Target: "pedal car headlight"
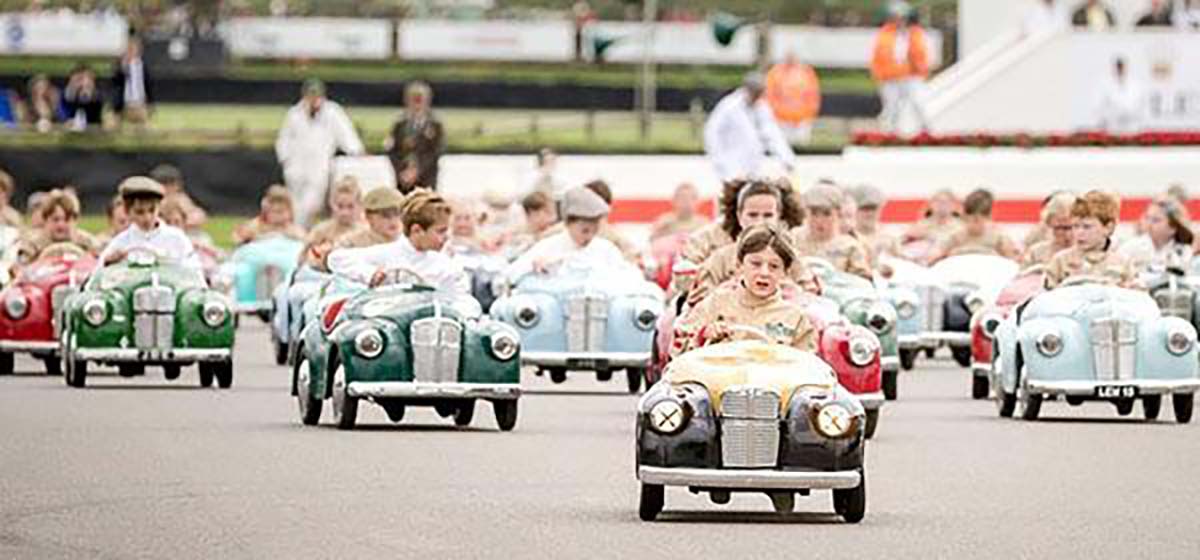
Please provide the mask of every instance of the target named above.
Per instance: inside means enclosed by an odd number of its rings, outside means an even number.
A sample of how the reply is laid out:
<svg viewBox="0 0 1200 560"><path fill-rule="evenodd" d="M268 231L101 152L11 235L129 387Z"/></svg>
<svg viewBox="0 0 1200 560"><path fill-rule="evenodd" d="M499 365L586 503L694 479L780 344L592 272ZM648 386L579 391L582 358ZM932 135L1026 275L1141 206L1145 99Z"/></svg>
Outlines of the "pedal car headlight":
<svg viewBox="0 0 1200 560"><path fill-rule="evenodd" d="M377 357L382 353L384 346L383 338L380 332L374 329L368 329L356 335L354 342L356 352L361 356L368 359L372 359Z"/></svg>
<svg viewBox="0 0 1200 560"><path fill-rule="evenodd" d="M519 342L516 335L506 330L501 330L490 335L490 349L492 353L498 360L505 361L512 359L517 353L519 346Z"/></svg>
<svg viewBox="0 0 1200 560"><path fill-rule="evenodd" d="M1039 352L1048 357L1052 357L1058 354L1062 351L1063 343L1061 337L1056 333L1050 331L1039 336L1036 340L1036 346Z"/></svg>
<svg viewBox="0 0 1200 560"><path fill-rule="evenodd" d="M16 320L22 319L28 312L28 300L21 292L14 292L5 299L5 308L6 312L11 319Z"/></svg>
<svg viewBox="0 0 1200 560"><path fill-rule="evenodd" d="M685 426L687 421L686 412L682 404L673 399L668 399L659 402L650 409L649 416L649 423L651 428L660 433L665 434L670 434L678 432Z"/></svg>
<svg viewBox="0 0 1200 560"><path fill-rule="evenodd" d="M830 438L840 438L846 436L854 426L854 416L847 408L839 404L834 403L822 407L817 413L815 419L815 427L822 434Z"/></svg>
<svg viewBox="0 0 1200 560"><path fill-rule="evenodd" d="M853 365L860 367L866 366L872 362L877 348L875 342L866 337L860 336L851 339L848 344L848 358Z"/></svg>
<svg viewBox="0 0 1200 560"><path fill-rule="evenodd" d="M95 327L102 325L107 320L108 314L108 309L104 300L100 299L92 299L83 305L82 312L85 320L90 324Z"/></svg>
<svg viewBox="0 0 1200 560"><path fill-rule="evenodd" d="M658 312L646 304L635 309L633 317L634 323L638 328L644 331L652 330L655 326L658 316Z"/></svg>
<svg viewBox="0 0 1200 560"><path fill-rule="evenodd" d="M916 303L909 300L902 300L897 302L896 309L898 316L903 319L909 319L915 316L917 312L917 307Z"/></svg>
<svg viewBox="0 0 1200 560"><path fill-rule="evenodd" d="M994 338L996 332L1002 320L1000 316L993 314L989 314L982 317L980 324L982 333L986 338L990 339Z"/></svg>
<svg viewBox="0 0 1200 560"><path fill-rule="evenodd" d="M894 315L888 307L880 303L875 303L868 308L865 323L871 330L877 334L883 334L889 331L893 325L894 321Z"/></svg>
<svg viewBox="0 0 1200 560"><path fill-rule="evenodd" d="M1173 355L1181 355L1186 353L1191 350L1195 342L1192 334L1185 330L1176 328L1169 331L1167 336L1166 343L1167 348Z"/></svg>
<svg viewBox="0 0 1200 560"><path fill-rule="evenodd" d="M528 304L524 304L517 309L514 315L515 322L519 326L526 329L531 328L536 325L539 319L539 314L535 306Z"/></svg>
<svg viewBox="0 0 1200 560"><path fill-rule="evenodd" d="M971 313L976 313L983 309L987 305L984 299L980 294L973 292L964 297L964 304Z"/></svg>
<svg viewBox="0 0 1200 560"><path fill-rule="evenodd" d="M203 305L202 312L202 318L206 325L213 328L221 326L226 320L229 314L227 306L222 302L215 300L210 300Z"/></svg>

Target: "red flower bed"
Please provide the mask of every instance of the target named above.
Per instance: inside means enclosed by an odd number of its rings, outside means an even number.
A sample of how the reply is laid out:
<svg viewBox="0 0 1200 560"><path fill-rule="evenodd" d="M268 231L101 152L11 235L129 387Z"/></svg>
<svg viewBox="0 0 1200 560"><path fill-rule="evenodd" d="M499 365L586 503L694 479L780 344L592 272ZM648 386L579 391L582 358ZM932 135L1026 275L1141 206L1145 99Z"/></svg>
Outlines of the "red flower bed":
<svg viewBox="0 0 1200 560"><path fill-rule="evenodd" d="M902 136L885 132L866 131L853 134L852 144L861 146L892 147L956 146L963 147L1008 147L1031 148L1048 146L1055 147L1163 146L1200 146L1200 131L1151 131L1132 134L1113 134L1095 131L1066 134L1033 135L1027 134L1016 134L1002 135L982 133L937 135L922 133L912 136Z"/></svg>

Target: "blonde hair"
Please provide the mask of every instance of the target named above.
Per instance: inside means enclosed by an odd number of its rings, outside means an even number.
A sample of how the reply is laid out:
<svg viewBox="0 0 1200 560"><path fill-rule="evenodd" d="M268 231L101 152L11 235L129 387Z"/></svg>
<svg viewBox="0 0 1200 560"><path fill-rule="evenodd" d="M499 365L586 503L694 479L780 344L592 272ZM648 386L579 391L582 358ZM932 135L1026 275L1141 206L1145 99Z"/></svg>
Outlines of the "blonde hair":
<svg viewBox="0 0 1200 560"><path fill-rule="evenodd" d="M428 229L440 222L448 219L452 212L451 208L444 198L437 194L425 189L416 189L407 196L401 208L401 218L407 234L415 226L420 226L424 229Z"/></svg>
<svg viewBox="0 0 1200 560"><path fill-rule="evenodd" d="M181 198L176 196L171 196L163 199L159 207L159 217L166 221L168 215L173 213L178 214L182 217L182 222L186 223L187 219L187 211Z"/></svg>
<svg viewBox="0 0 1200 560"><path fill-rule="evenodd" d="M361 202L361 197L362 193L357 180L354 176L347 176L338 180L330 191L329 199L331 202L337 197L343 195L353 196L357 201Z"/></svg>
<svg viewBox="0 0 1200 560"><path fill-rule="evenodd" d="M77 197L69 191L62 189L53 189L47 193L45 197L38 207L38 211L42 219L46 219L57 209L62 209L66 214L68 218L77 218L80 214L81 208L80 203Z"/></svg>
<svg viewBox="0 0 1200 560"><path fill-rule="evenodd" d="M289 210L294 210L293 201L289 191L283 185L274 184L269 187L265 193L261 201L261 205L263 209L274 204L281 204L286 205Z"/></svg>
<svg viewBox="0 0 1200 560"><path fill-rule="evenodd" d="M1040 220L1042 224L1047 224L1052 217L1060 215L1070 215L1076 199L1076 197L1073 193L1065 192L1060 192L1051 196L1047 201L1041 211Z"/></svg>

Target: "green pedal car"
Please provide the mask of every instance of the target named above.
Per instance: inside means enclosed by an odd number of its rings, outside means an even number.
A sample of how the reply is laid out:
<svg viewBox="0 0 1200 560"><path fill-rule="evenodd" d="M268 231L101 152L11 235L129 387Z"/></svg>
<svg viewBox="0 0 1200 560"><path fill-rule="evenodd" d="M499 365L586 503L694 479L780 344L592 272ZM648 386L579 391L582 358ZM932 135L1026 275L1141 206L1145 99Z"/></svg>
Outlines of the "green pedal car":
<svg viewBox="0 0 1200 560"><path fill-rule="evenodd" d="M478 302L470 296L441 292L423 284L418 275L405 271L390 271L383 286L368 290L361 286L353 291L327 289L324 296L301 333L294 372L293 393L297 398L302 424L317 425L325 399L331 401L333 423L340 429L354 429L360 401L368 400L382 407L393 422L400 422L408 406L430 406L459 426L471 425L477 400L490 401L500 430L507 431L514 429L518 414L520 351L519 336L511 327L483 316Z"/></svg>
<svg viewBox="0 0 1200 560"><path fill-rule="evenodd" d="M209 288L201 270L159 261L152 253L132 251L125 261L99 269L93 273L81 291L69 297L62 307L60 345L66 383L73 387L85 387L89 363L116 365L123 377L141 375L147 366L161 366L168 381L178 379L184 366L199 364L200 386L209 387L215 381L221 389L232 386L234 330L230 304L227 297Z"/></svg>

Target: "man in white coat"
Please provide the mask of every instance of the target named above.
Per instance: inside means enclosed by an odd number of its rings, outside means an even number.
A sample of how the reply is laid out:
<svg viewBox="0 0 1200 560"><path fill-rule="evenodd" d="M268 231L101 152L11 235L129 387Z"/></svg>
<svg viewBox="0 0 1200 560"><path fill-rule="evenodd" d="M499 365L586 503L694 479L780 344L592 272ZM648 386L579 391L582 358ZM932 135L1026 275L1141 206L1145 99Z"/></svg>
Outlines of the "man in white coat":
<svg viewBox="0 0 1200 560"><path fill-rule="evenodd" d="M319 80L307 80L302 87L302 99L288 111L278 135L275 147L277 158L282 168L285 182L295 201L297 221L305 226L310 225L321 211L329 184L333 157L339 150L348 155L361 155L366 151L350 120L340 105L325 98L325 86Z"/></svg>
<svg viewBox="0 0 1200 560"><path fill-rule="evenodd" d="M795 155L763 96L765 90L764 79L759 73L750 73L745 79L742 86L724 97L716 106L706 122L704 133L705 150L719 177L723 180L763 173L762 165L771 160L778 162L787 172L791 172L795 163Z"/></svg>

